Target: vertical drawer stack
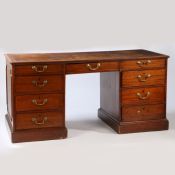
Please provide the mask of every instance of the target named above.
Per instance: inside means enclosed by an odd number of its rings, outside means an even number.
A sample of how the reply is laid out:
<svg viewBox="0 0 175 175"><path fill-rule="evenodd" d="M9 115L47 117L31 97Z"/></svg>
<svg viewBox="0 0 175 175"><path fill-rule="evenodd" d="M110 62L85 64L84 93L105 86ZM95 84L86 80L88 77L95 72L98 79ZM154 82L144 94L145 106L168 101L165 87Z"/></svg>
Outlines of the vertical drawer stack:
<svg viewBox="0 0 175 175"><path fill-rule="evenodd" d="M168 123L163 120L167 117L165 116L166 110L166 72L167 58L162 58L160 59L149 59L145 60L125 61L121 62L122 75L121 86L121 119L124 125L127 124L135 125L135 127L131 127L129 131L125 132L137 132L137 125L139 128L139 130L146 131L150 129L155 130L159 130L159 125L154 126L154 122L163 122L168 128ZM149 126L144 127L144 124L148 124ZM160 126L161 131L162 126Z"/></svg>
<svg viewBox="0 0 175 175"><path fill-rule="evenodd" d="M14 71L14 91L13 89L15 95L14 100L14 126L14 131L28 132L32 134L39 133L39 131L42 136L42 132L48 129L65 128L64 116L65 114L65 83L64 64L36 64L28 65L16 65ZM34 138L33 140L38 140L42 140L39 135L38 138ZM32 140L32 136L30 137L25 138L27 139Z"/></svg>

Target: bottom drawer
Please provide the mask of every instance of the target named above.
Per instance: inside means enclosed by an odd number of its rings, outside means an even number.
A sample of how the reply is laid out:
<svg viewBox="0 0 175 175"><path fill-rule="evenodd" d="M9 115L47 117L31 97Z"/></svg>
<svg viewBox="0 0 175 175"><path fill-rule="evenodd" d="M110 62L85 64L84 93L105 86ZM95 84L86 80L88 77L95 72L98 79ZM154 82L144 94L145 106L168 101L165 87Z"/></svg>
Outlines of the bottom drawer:
<svg viewBox="0 0 175 175"><path fill-rule="evenodd" d="M129 121L133 121L148 120L161 119L165 117L165 105L163 104L159 104L161 105L147 105L139 106L123 107L122 110L122 121L129 122Z"/></svg>
<svg viewBox="0 0 175 175"><path fill-rule="evenodd" d="M17 130L26 129L40 128L53 127L64 127L64 113L62 112L46 112L42 113L29 113L17 114L16 117L16 128Z"/></svg>

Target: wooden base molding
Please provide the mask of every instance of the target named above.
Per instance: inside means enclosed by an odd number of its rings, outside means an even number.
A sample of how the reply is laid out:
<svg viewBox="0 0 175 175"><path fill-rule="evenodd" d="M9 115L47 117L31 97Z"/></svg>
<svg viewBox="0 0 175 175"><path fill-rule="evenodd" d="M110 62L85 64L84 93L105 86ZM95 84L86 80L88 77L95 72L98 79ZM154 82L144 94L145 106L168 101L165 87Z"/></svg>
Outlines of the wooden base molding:
<svg viewBox="0 0 175 175"><path fill-rule="evenodd" d="M16 131L12 131L12 128L11 123L9 119L8 115L6 115L6 119L10 130L11 139L13 143L23 142L38 141L48 140L63 139L67 137L67 129L65 128L45 128L35 129L31 129Z"/></svg>
<svg viewBox="0 0 175 175"><path fill-rule="evenodd" d="M117 120L111 115L106 112L102 109L100 108L98 111L98 117L102 120L118 133L120 134L129 133L143 132L154 131L168 130L169 126L169 123L167 119L154 120L144 121L125 122L122 122Z"/></svg>

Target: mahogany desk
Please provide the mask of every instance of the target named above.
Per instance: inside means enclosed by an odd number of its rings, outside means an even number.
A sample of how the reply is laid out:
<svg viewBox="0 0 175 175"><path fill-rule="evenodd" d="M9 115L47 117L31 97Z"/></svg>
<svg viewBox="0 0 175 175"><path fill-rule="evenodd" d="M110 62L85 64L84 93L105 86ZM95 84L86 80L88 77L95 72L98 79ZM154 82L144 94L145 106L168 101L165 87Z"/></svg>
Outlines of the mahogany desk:
<svg viewBox="0 0 175 175"><path fill-rule="evenodd" d="M126 133L163 130L168 129L168 121L166 118L166 93L167 61L168 56L144 50L126 50L124 51L81 52L79 53L55 53L33 54L6 54L6 60L7 98L8 113L6 116L11 132L12 142L18 142L42 140L66 138L67 134L67 130L65 124L65 84L66 74L75 74L100 72L100 108L97 116L119 133Z"/></svg>

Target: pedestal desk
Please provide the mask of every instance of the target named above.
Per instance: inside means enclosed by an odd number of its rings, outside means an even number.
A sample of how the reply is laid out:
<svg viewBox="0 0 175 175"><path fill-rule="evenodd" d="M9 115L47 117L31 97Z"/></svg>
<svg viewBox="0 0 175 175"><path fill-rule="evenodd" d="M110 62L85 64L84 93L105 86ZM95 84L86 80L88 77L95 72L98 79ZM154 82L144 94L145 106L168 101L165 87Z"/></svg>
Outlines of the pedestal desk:
<svg viewBox="0 0 175 175"><path fill-rule="evenodd" d="M167 60L168 56L145 50L125 50L121 51L82 52L66 53L53 53L31 54L6 54L7 103L8 112L6 116L11 133L12 142L19 142L43 140L67 138L67 129L65 125L65 83L67 74L76 74L100 72L100 108L98 111L98 117L104 121L118 133L126 133L152 131L164 130L168 129L168 121L166 118L166 94Z"/></svg>

